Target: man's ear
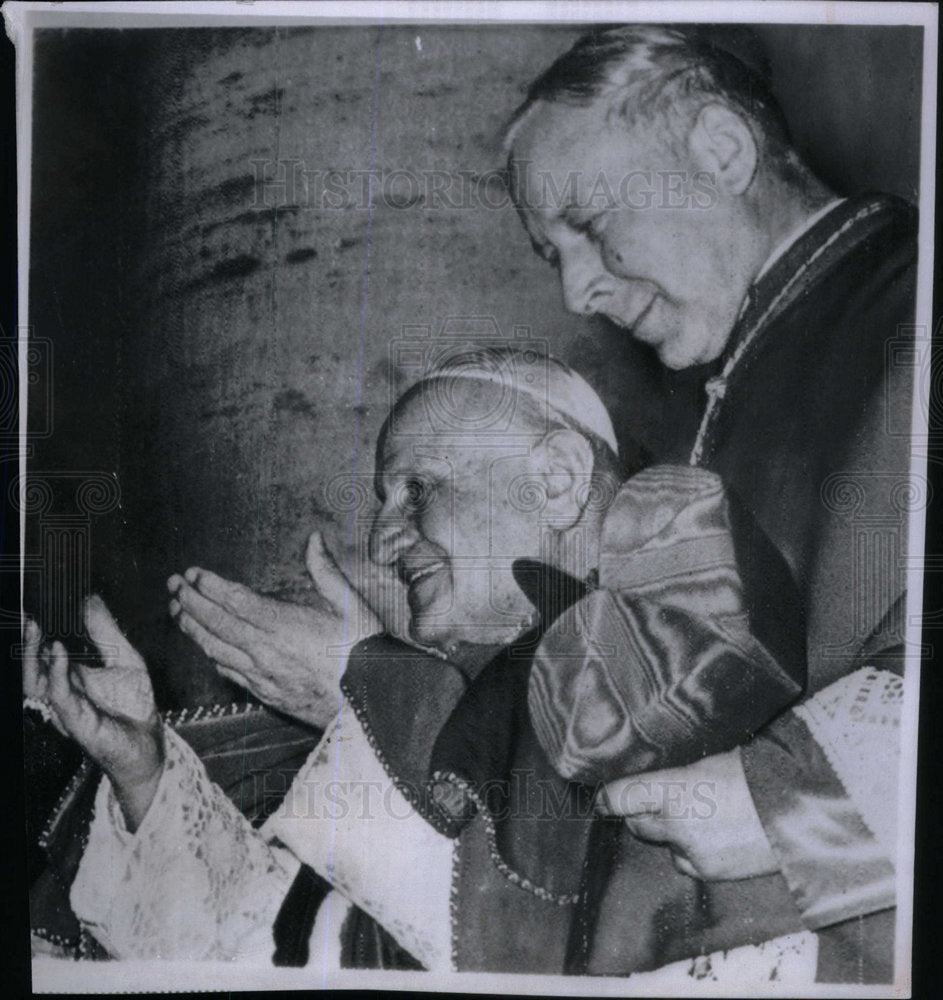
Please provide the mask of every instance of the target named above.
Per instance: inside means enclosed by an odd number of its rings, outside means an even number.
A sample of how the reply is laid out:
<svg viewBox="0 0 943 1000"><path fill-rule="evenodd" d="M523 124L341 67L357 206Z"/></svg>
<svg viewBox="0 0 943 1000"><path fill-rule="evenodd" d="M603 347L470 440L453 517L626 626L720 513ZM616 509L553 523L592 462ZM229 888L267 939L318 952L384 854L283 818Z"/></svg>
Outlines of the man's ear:
<svg viewBox="0 0 943 1000"><path fill-rule="evenodd" d="M702 108L688 136L688 146L692 156L702 169L713 174L719 187L728 194L741 195L747 190L755 173L758 160L758 148L752 132L745 119L722 104L712 103Z"/></svg>
<svg viewBox="0 0 943 1000"><path fill-rule="evenodd" d="M531 467L543 486L547 500L543 511L554 523L558 530L563 530L578 522L590 495L589 487L594 465L594 456L589 442L582 434L570 429L555 429L548 432L533 448L530 457Z"/></svg>

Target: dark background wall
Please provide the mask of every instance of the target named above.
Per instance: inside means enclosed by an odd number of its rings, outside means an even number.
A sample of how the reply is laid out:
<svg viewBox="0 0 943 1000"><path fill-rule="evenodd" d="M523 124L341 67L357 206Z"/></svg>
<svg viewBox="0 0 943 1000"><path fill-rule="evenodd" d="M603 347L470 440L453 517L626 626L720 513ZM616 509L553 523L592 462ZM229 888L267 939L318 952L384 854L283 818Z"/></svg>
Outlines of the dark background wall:
<svg viewBox="0 0 943 1000"><path fill-rule="evenodd" d="M195 563L264 589L307 600L301 553L309 529L321 522L336 553L345 559L351 520L336 479L372 470L372 442L404 374L396 346L425 325L437 336L448 318L483 317L473 336L512 336L519 327L577 365L600 390L622 429L659 453L670 454L679 429L696 417L696 375L668 375L644 352L602 325L566 315L552 273L534 254L492 171L501 165L500 131L530 80L578 35L571 27L422 27L152 31L44 31L36 47L30 321L36 338L51 340L54 360L32 398L34 420L46 387L52 398L52 435L36 442L35 471L114 474L121 501L86 520L90 542L87 584L102 593L149 660L165 708L230 699L234 692L179 635L166 617L165 577ZM918 180L921 33L918 29L764 26L757 30L797 143L820 174L845 194L880 188L915 200ZM27 605L75 604L83 586L63 586L52 600L49 586L69 580L64 555L46 556L46 572L30 578ZM40 551L42 517L68 516L74 499L59 477L51 510L32 520L27 546ZM329 205L321 205L325 171L361 171ZM451 181L438 208L428 189L432 172Z"/></svg>

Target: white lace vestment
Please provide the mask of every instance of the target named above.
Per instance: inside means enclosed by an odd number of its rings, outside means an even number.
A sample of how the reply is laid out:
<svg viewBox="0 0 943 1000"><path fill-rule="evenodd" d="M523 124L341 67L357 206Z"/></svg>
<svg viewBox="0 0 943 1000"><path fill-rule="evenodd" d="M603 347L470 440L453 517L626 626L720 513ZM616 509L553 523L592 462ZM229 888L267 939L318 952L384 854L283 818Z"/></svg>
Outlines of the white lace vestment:
<svg viewBox="0 0 943 1000"><path fill-rule="evenodd" d="M319 910L310 941L310 965L338 967L340 928L352 902L370 914L427 968L444 972L451 968L451 922L449 900L455 842L438 833L420 817L386 774L352 710L344 709L300 770L281 806L259 831L253 829L223 792L210 782L198 757L174 731L166 729L167 761L154 801L135 835L129 834L107 778L98 789L89 839L71 894L72 907L85 926L116 958L219 959L270 962L274 947L272 925L302 861L335 886ZM817 740L825 746L850 795L871 816L877 789L866 762L881 761L883 771L897 756L898 681L888 672L867 668L838 681L805 703L800 714ZM742 985L772 978L782 983L814 981L816 935L807 932L710 956L702 956L633 977L631 982L665 988L698 979ZM881 718L861 709L861 691L894 693L881 699ZM893 841L893 812L873 823L885 844Z"/></svg>
<svg viewBox="0 0 943 1000"><path fill-rule="evenodd" d="M428 968L448 970L450 958L449 893L453 842L435 831L415 811L384 772L352 710L343 711L301 768L280 808L256 831L208 776L193 750L169 727L165 732L167 759L155 798L137 832L129 834L107 778L99 785L88 843L71 892L71 906L84 925L116 958L215 959L270 962L274 949L273 922L303 861L335 887L322 904L310 940L310 964L338 965L340 929L352 901L378 920L396 940Z"/></svg>

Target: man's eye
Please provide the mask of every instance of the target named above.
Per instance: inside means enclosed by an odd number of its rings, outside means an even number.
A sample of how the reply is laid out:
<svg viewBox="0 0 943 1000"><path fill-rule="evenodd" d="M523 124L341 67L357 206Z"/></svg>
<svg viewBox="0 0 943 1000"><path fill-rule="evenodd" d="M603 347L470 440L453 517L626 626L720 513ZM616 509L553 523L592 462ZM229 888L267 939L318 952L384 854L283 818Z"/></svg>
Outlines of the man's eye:
<svg viewBox="0 0 943 1000"><path fill-rule="evenodd" d="M412 477L400 484L397 490L396 502L398 507L405 512L412 514L417 513L427 508L433 500L435 493L435 486L430 480Z"/></svg>
<svg viewBox="0 0 943 1000"><path fill-rule="evenodd" d="M592 239L597 239L604 228L605 222L605 214L601 214L581 220L573 225L575 231Z"/></svg>
<svg viewBox="0 0 943 1000"><path fill-rule="evenodd" d="M535 252L552 266L557 268L559 261L559 255L557 250L552 243L544 242L532 237L531 244Z"/></svg>

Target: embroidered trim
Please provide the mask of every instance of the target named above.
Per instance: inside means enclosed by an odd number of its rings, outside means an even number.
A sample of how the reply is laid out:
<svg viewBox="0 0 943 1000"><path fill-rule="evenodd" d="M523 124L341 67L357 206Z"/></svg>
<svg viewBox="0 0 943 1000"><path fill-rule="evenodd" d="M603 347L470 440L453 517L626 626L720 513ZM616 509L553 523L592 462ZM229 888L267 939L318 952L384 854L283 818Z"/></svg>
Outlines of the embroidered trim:
<svg viewBox="0 0 943 1000"><path fill-rule="evenodd" d="M50 838L54 827L69 799L75 794L79 787L86 778L92 767L92 761L86 757L82 761L78 769L66 785L37 840L38 847L48 851ZM83 851L87 845L87 839L82 843Z"/></svg>
<svg viewBox="0 0 943 1000"><path fill-rule="evenodd" d="M700 464L707 441L707 435L720 402L724 399L730 377L769 319L779 308L782 302L793 290L796 284L828 249L851 228L870 216L885 209L885 204L877 202L866 206L853 215L828 238L793 274L760 317L756 320L726 363L720 375L710 380L707 386L708 399L705 410L689 460L689 465L695 466Z"/></svg>
<svg viewBox="0 0 943 1000"><path fill-rule="evenodd" d="M186 709L160 713L162 721L171 728L176 730L182 724L201 720L262 712L266 711L264 706L248 703L233 702L227 705L218 704L208 708L200 706L194 710ZM78 768L61 793L44 826L37 839L38 846L44 850L49 850L49 839L57 822L68 802L75 794L92 769L93 763L90 758L84 757ZM50 721L48 705L39 699L24 699L24 707L38 712L46 721ZM87 845L87 832L82 841L83 853Z"/></svg>
<svg viewBox="0 0 943 1000"><path fill-rule="evenodd" d="M856 767L863 758L870 759L870 752L862 755L861 746L846 737L849 732L872 722L875 701L890 712L897 711L882 724L898 730L903 696L903 681L898 675L868 664L793 708L793 712L806 726L823 753L836 778L855 807L859 817L873 837L893 855L893 838L881 824L890 814L883 802L870 801L861 781L867 776L869 784L873 773L867 765ZM896 760L884 758L884 767L896 766ZM864 733L858 732L859 741Z"/></svg>
<svg viewBox="0 0 943 1000"><path fill-rule="evenodd" d="M432 776L432 782L449 782L460 788L476 806L485 823L489 851L492 862L500 873L510 882L519 888L547 902L562 906L576 904L579 899L579 893L562 894L553 892L523 876L508 865L498 850L496 829L492 815L478 795L468 783L453 772L435 771Z"/></svg>
<svg viewBox="0 0 943 1000"><path fill-rule="evenodd" d="M461 839L456 837L453 841L453 860L449 899L450 929L450 953L451 971L458 971L458 947L459 915L458 911L459 897L459 890L461 878Z"/></svg>
<svg viewBox="0 0 943 1000"><path fill-rule="evenodd" d="M345 696L367 738L368 743L387 775L398 790L422 818L438 832L451 839L455 836L452 825L445 816L437 815L435 803L424 801L418 790L413 784L402 779L387 758L371 727L366 710L360 705L347 684L341 679L341 691Z"/></svg>

